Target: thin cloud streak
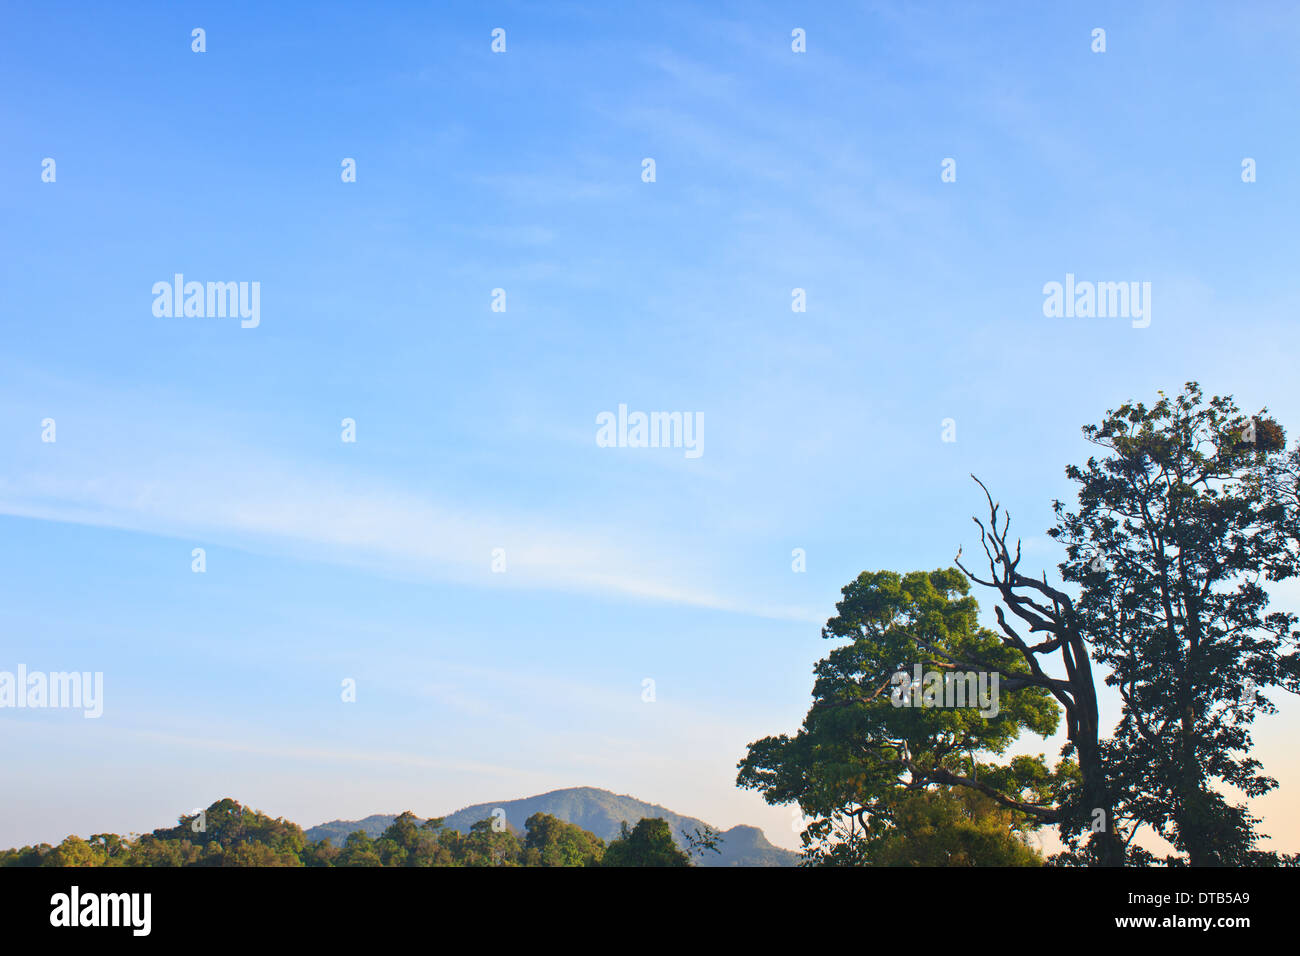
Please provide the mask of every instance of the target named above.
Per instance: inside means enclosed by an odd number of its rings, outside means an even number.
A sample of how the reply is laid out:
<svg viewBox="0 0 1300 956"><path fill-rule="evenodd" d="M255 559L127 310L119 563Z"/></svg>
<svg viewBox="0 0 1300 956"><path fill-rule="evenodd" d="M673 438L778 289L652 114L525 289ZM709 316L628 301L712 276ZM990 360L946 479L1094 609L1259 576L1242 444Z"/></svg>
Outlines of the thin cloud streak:
<svg viewBox="0 0 1300 956"><path fill-rule="evenodd" d="M269 549L309 560L363 567L382 573L452 580L472 585L552 589L682 605L773 619L819 623L820 617L811 609L785 605L766 605L689 586L653 567L676 562L673 556L634 554L584 529L558 529L529 518L516 520L437 505L423 498L357 482L332 486L283 468L241 469L238 475L223 472L222 461L247 460L217 455L207 462L188 461L183 472L162 475L157 466L146 468L147 478L127 474L70 476L67 464L56 475L38 470L19 479L0 479L0 515L118 529L170 537L194 537L260 552ZM490 570L494 548L504 548L508 572L494 575Z"/></svg>

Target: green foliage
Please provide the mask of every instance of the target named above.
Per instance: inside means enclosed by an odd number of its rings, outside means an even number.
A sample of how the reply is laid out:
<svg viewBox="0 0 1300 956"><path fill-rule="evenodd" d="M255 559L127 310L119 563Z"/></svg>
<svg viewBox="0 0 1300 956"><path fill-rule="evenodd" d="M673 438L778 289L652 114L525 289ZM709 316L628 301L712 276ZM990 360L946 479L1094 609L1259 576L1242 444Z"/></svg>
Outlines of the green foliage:
<svg viewBox="0 0 1300 956"><path fill-rule="evenodd" d="M491 819L475 822L467 835L448 828L437 818L420 822L410 810L399 815L376 840L359 830L349 834L340 848L326 840L307 841L300 826L246 808L228 798L212 804L202 815L182 816L177 825L135 838L99 833L86 840L71 835L56 847L47 844L0 851L0 866L220 866L415 867L444 866L597 866L605 851L604 841L579 827L540 813L529 818L524 843L510 829L497 829Z"/></svg>
<svg viewBox="0 0 1300 956"><path fill-rule="evenodd" d="M760 791L770 804L796 803L812 822L803 833L806 859L815 862L834 857L839 862L867 862L859 847L883 831L920 817L900 815L913 806L904 797L969 781L1035 806L1048 805L1078 773L1068 760L1049 770L1042 758L1017 757L1002 764L976 759L978 754L1001 756L1025 729L1046 737L1058 727L1059 709L1044 689L1029 685L1001 691L997 716L982 716L977 708L897 707L891 699L891 677L920 663L924 670L966 669L959 662L979 659L1009 675L1029 673L1022 657L977 622L978 608L965 577L956 568L900 575L891 571L865 572L844 588L837 615L827 622L822 637L849 642L832 650L814 669L813 704L796 736L767 737L752 744L739 766L738 785ZM1007 830L1028 826L1029 818L1018 812L1008 817ZM958 808L964 798L952 798Z"/></svg>
<svg viewBox="0 0 1300 956"><path fill-rule="evenodd" d="M430 819L421 824L412 811L405 811L397 817L373 845L373 851L379 858L379 865L417 867L445 865L452 865L455 861L453 854L440 839L442 820L437 818ZM371 865L375 864L349 863L348 865Z"/></svg>
<svg viewBox="0 0 1300 956"><path fill-rule="evenodd" d="M340 854L335 862L335 866L346 867L375 867L385 865L375 842L365 834L357 831L348 836Z"/></svg>
<svg viewBox="0 0 1300 956"><path fill-rule="evenodd" d="M536 813L526 820L527 835L524 844L526 865L553 867L575 867L599 865L605 853L604 841L576 825L562 821L550 814Z"/></svg>
<svg viewBox="0 0 1300 956"><path fill-rule="evenodd" d="M668 822L661 818L642 818L631 830L623 822L620 836L609 844L600 865L610 867L683 867L691 865L690 858L676 846Z"/></svg>
<svg viewBox="0 0 1300 956"><path fill-rule="evenodd" d="M194 825L197 816L182 816L176 828L153 831L150 844L167 843L168 847L152 847L153 851L169 854L174 850L179 851L181 863L155 865L246 866L302 866L300 855L306 843L302 828L281 818L273 819L227 798L216 802L204 811L201 830L196 831ZM192 861L187 854L197 851L198 857Z"/></svg>
<svg viewBox="0 0 1300 956"><path fill-rule="evenodd" d="M1246 865L1252 857L1257 819L1241 804L1232 804L1220 793L1223 783L1256 797L1277 787L1251 755L1250 726L1257 714L1276 711L1264 693L1275 687L1300 692L1300 662L1294 613L1270 610L1264 583L1294 577L1300 570L1295 548L1300 449L1285 457L1283 429L1265 415L1243 416L1229 397L1204 400L1195 382L1174 399L1162 394L1157 404L1125 403L1083 433L1106 454L1065 472L1078 486L1076 512L1056 501L1057 524L1048 532L1066 547L1063 577L1081 588L1076 610L1094 657L1111 671L1106 681L1122 695L1122 719L1104 754L1113 792L1124 795L1120 811L1153 829L1187 855L1191 865Z"/></svg>
<svg viewBox="0 0 1300 956"><path fill-rule="evenodd" d="M1028 831L1023 818L975 790L959 787L894 794L887 809L883 808L868 818L868 824L845 839L813 847L806 862L811 866L1042 866L1045 860L1025 842Z"/></svg>
<svg viewBox="0 0 1300 956"><path fill-rule="evenodd" d="M473 823L492 815L498 809L505 811L506 819L526 821L538 813L575 825L606 842L619 838L622 822L632 823L644 817L658 817L667 820L679 847L692 854L691 835L712 830L705 821L675 813L664 807L596 788L578 787L558 790L519 799L477 804L448 815L443 821L445 828L466 832ZM797 865L798 854L772 845L758 828L740 825L718 835L717 852L704 851L696 861L702 867L735 866L785 867ZM392 815L375 814L355 821L337 820L311 827L306 832L309 841L329 839L336 846L342 846L350 832L361 830L373 839L378 839L396 818ZM525 845L526 865L535 864Z"/></svg>

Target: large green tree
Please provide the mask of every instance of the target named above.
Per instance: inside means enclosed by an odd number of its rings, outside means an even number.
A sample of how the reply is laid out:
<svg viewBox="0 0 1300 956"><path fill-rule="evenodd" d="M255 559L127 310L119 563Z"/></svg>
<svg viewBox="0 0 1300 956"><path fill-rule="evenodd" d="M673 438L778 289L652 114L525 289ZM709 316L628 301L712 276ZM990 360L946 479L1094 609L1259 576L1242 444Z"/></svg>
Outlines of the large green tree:
<svg viewBox="0 0 1300 956"><path fill-rule="evenodd" d="M443 827L442 818L433 818L421 824L412 811L405 811L394 820L377 841L376 848L384 866L398 866L417 867L447 865L453 862L452 852L438 839Z"/></svg>
<svg viewBox="0 0 1300 956"><path fill-rule="evenodd" d="M458 864L468 866L520 866L523 848L516 834L493 818L488 818L471 824L469 833L458 844L459 851L457 858Z"/></svg>
<svg viewBox="0 0 1300 956"><path fill-rule="evenodd" d="M670 825L663 818L642 818L630 830L626 822L622 823L620 836L611 841L605 851L600 865L610 867L683 867L691 865L688 855L679 849L673 839Z"/></svg>
<svg viewBox="0 0 1300 956"><path fill-rule="evenodd" d="M578 826L561 820L550 814L537 812L525 821L526 835L524 843L525 865L563 867L593 866L599 864L605 852L604 841Z"/></svg>
<svg viewBox="0 0 1300 956"><path fill-rule="evenodd" d="M797 734L768 737L751 744L739 765L738 786L758 790L770 804L797 803L810 822L802 834L807 863L867 863L865 849L883 834L898 831L917 811L916 795L961 787L976 791L1010 813L1017 828L1056 820L1061 793L1077 780L1077 767L1067 759L1050 770L1041 756L998 760L1025 729L1046 737L1058 727L1059 710L1016 651L977 623L978 608L966 577L953 568L925 573L865 572L843 589L843 598L823 630L823 638L845 642L816 665L812 705ZM905 690L900 673L912 677L916 665L953 683L969 661L979 661L992 689L992 675L997 674L996 708L924 706L934 702ZM899 706L913 700L923 706Z"/></svg>
<svg viewBox="0 0 1300 956"><path fill-rule="evenodd" d="M1275 687L1300 692L1300 673L1295 614L1271 609L1267 584L1296 575L1297 455L1285 456L1283 430L1263 412L1244 416L1230 398L1203 399L1200 387L1190 382L1176 398L1161 395L1153 406L1130 402L1108 412L1100 424L1084 427L1084 437L1104 452L1065 472L1077 485L1077 509L1056 501L1057 524L1048 532L1065 546L1064 579L1078 587L1075 609L1082 632L1122 700L1121 719L1106 754L1114 791L1123 795L1126 812L1174 844L1192 865L1239 865L1253 861L1256 817L1221 793L1224 784L1252 797L1277 787L1251 754L1250 726L1256 715L1276 710L1265 694Z"/></svg>

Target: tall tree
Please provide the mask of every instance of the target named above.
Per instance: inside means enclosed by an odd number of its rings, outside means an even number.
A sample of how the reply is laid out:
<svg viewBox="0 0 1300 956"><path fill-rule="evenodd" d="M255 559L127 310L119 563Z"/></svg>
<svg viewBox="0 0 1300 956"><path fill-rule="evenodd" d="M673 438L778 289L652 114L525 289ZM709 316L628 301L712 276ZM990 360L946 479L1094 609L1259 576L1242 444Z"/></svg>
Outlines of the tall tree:
<svg viewBox="0 0 1300 956"><path fill-rule="evenodd" d="M810 822L802 834L806 863L867 863L866 849L880 834L896 829L906 818L910 796L959 786L977 791L1011 813L1018 826L1058 820L1060 795L1077 778L1077 768L1068 760L1049 770L1041 757L1019 756L1000 764L988 758L1003 755L1025 729L1047 737L1056 730L1060 712L1015 650L977 623L978 607L965 577L955 568L927 572L865 572L844 588L837 614L823 628L823 638L849 642L833 649L816 667L812 705L798 733L756 740L739 766L737 785L760 791L770 804L797 803ZM925 672L944 675L942 694L962 670L982 671L993 691L992 675L997 674L996 707L978 708L967 687L967 706L945 707L910 689L916 664ZM907 675L907 692L899 675ZM907 700L922 706L900 706Z"/></svg>
<svg viewBox="0 0 1300 956"><path fill-rule="evenodd" d="M691 865L689 857L675 845L669 823L661 818L642 818L630 830L626 822L622 823L620 836L611 841L606 849L600 865L610 867L683 867Z"/></svg>
<svg viewBox="0 0 1300 956"><path fill-rule="evenodd" d="M524 843L525 861L526 865L554 867L577 867L598 865L604 853L604 841L578 826L561 820L550 814L536 812L525 820L526 835Z"/></svg>
<svg viewBox="0 0 1300 956"><path fill-rule="evenodd" d="M1205 400L1195 382L1174 399L1161 394L1156 404L1126 403L1083 430L1086 438L1106 453L1065 472L1078 486L1076 512L1056 501L1057 524L1049 533L1066 547L1062 576L1080 589L1075 609L1082 629L1122 700L1122 716L1109 750L1116 789L1129 794L1129 811L1183 851L1191 865L1233 865L1250 861L1258 820L1241 804L1230 803L1218 790L1225 783L1252 797L1277 787L1250 754L1250 726L1257 713L1275 711L1265 692L1274 687L1300 692L1300 673L1295 614L1270 610L1266 583L1296 576L1294 472L1288 472L1283 430L1265 412L1244 416L1229 397Z"/></svg>
<svg viewBox="0 0 1300 956"><path fill-rule="evenodd" d="M1069 593L1049 583L1045 572L1037 579L1021 573L1021 541L1016 541L1014 554L1009 543L1010 517L979 479L974 479L983 490L989 511L989 524L974 518L988 565L987 578L973 572L962 563L960 548L955 563L970 580L996 591L1001 601L995 608L1001 645L1029 674L1018 679L1047 691L1065 710L1067 742L1061 756L1074 761L1077 773L1072 781L1064 780L1054 796L1054 806L1039 811L1039 820L1056 823L1067 851L1056 860L1103 866L1121 866L1137 826L1123 816L1123 802L1105 762L1096 687L1082 620ZM996 666L982 656L970 655L971 664L985 667ZM1003 674L1004 679L1016 680L1016 674Z"/></svg>
<svg viewBox="0 0 1300 956"><path fill-rule="evenodd" d="M397 817L376 842L376 848L384 866L424 867L451 863L451 853L438 842L438 833L444 824L441 818L434 818L420 823L412 811L405 811Z"/></svg>
<svg viewBox="0 0 1300 956"><path fill-rule="evenodd" d="M513 866L520 865L523 849L515 833L507 827L502 827L494 817L472 823L468 834L458 842L460 864L466 866Z"/></svg>
<svg viewBox="0 0 1300 956"><path fill-rule="evenodd" d="M335 866L356 867L376 867L383 866L383 862L374 842L364 831L354 831L347 836L341 853L335 861Z"/></svg>

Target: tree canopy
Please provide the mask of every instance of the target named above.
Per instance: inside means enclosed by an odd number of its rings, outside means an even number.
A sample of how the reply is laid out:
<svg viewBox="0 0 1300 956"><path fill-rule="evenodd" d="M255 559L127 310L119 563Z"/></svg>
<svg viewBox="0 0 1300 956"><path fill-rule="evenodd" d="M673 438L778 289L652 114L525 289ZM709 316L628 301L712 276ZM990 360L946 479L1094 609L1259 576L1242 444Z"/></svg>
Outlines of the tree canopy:
<svg viewBox="0 0 1300 956"><path fill-rule="evenodd" d="M608 867L682 867L692 865L689 856L675 845L668 822L660 818L642 818L630 830L626 822L622 823L620 836L611 841L605 852L601 865Z"/></svg>
<svg viewBox="0 0 1300 956"><path fill-rule="evenodd" d="M898 674L910 675L916 666L951 679L966 670L962 662L977 659L1013 677L1029 674L1027 666L991 632L977 624L978 607L965 577L953 568L926 572L865 572L844 588L837 614L823 627L823 638L849 642L835 648L814 668L813 704L795 736L771 736L753 743L739 766L738 785L761 792L770 804L795 802L811 821L801 836L811 862L841 862L859 852L853 848L897 827L900 819L928 804L910 798L965 784L1000 803L1018 827L1028 827L1061 787L1078 776L1076 767L1067 760L1050 769L1041 756L998 760L1025 729L1048 737L1058 726L1059 710L1045 689L1012 679L998 687L996 714L971 706L898 706Z"/></svg>
<svg viewBox="0 0 1300 956"><path fill-rule="evenodd" d="M1128 402L1082 431L1104 454L1065 472L1078 485L1076 509L1055 501L1057 523L1048 533L1065 546L1064 579L1078 587L1077 614L1095 658L1110 671L1105 682L1118 690L1122 701L1121 721L1106 749L1113 790L1122 796L1121 812L1150 827L1184 853L1192 866L1248 863L1258 837L1255 817L1219 792L1223 783L1248 796L1260 796L1278 786L1251 754L1250 726L1258 714L1276 711L1266 694L1271 688L1300 692L1300 661L1294 612L1271 609L1267 583L1294 577L1300 570L1295 544L1295 453L1286 457L1284 430L1263 411L1248 417L1227 397L1204 400L1199 386L1190 382L1176 398L1161 394L1154 406Z"/></svg>
<svg viewBox="0 0 1300 956"><path fill-rule="evenodd" d="M176 827L160 829L144 836L97 834L86 840L72 835L56 846L45 844L0 851L0 866L247 866L414 867L451 866L494 867L691 866L690 857L675 844L669 823L661 818L643 818L609 844L583 828L546 813L534 813L526 820L523 836L490 818L474 823L467 834L446 826L440 817L422 821L411 811L402 812L376 839L359 830L349 834L340 848L328 840L310 842L298 825L251 810L230 799L222 799L199 814L181 816ZM708 828L696 837L716 846L720 835Z"/></svg>

